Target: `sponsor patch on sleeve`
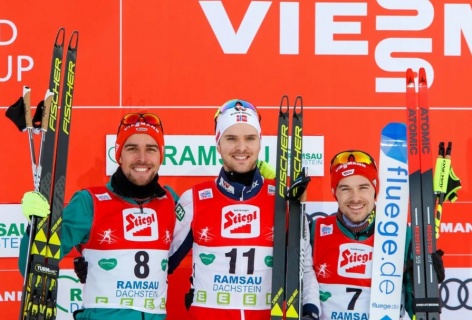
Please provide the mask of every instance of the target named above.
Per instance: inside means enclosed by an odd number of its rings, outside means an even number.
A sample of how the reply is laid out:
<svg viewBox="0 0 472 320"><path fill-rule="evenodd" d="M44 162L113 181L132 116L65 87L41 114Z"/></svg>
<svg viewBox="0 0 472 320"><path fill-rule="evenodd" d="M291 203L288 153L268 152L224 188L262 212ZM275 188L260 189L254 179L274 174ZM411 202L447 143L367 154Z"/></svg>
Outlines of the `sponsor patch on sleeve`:
<svg viewBox="0 0 472 320"><path fill-rule="evenodd" d="M181 204L180 205L179 203L175 209L176 217L181 222L185 215L185 210L183 208Z"/></svg>

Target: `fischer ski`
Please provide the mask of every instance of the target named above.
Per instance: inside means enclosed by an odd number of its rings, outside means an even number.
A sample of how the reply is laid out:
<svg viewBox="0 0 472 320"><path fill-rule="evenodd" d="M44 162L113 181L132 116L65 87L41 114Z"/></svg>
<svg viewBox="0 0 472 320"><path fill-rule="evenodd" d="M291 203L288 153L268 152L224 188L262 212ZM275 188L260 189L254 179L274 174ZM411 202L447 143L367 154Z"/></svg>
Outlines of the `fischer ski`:
<svg viewBox="0 0 472 320"><path fill-rule="evenodd" d="M406 237L408 222L408 199L409 195L408 172L408 164L406 127L404 123L389 123L383 129L381 135L379 165L379 173L380 187L376 203L376 217L374 239L374 244L370 301L370 310L369 315L370 319L399 319L401 308L402 285Z"/></svg>
<svg viewBox="0 0 472 320"><path fill-rule="evenodd" d="M284 319L285 309L285 269L286 249L287 211L287 202L286 197L289 154L289 105L288 96L283 96L279 108L277 144L277 151L275 201L274 226L273 231L273 252L272 275L271 308L271 320L280 320Z"/></svg>
<svg viewBox="0 0 472 320"><path fill-rule="evenodd" d="M301 299L303 274L304 250L302 243L306 237L304 209L300 202L296 187L294 190L288 188L302 174L303 107L302 96L297 96L293 107L291 141L289 154L289 123L290 111L289 100L287 96L283 96L280 104L278 125L276 179L276 191L274 225L273 235L274 239L272 279L271 319L301 319ZM290 179L288 178L289 172L289 157L290 159Z"/></svg>
<svg viewBox="0 0 472 320"><path fill-rule="evenodd" d="M42 137L38 164L34 162L34 149L29 149L32 153L33 173L35 190L41 192L51 205L51 215L40 219L32 217L30 226L29 243L19 320L52 320L56 319L57 286L59 270L61 226L65 187L65 179L70 131L78 40L78 32L74 31L71 36L67 48L64 74L62 78L65 31L64 27L60 28L57 34L53 51L49 88L42 110L41 125ZM30 112L25 112L26 122L31 121ZM59 106L60 95L62 99Z"/></svg>
<svg viewBox="0 0 472 320"><path fill-rule="evenodd" d="M416 95L415 77L412 69L408 69L406 73L406 102L408 138L410 201L410 210L412 230L412 236L414 295L413 311L416 316L416 320L439 320L440 304L437 277L433 264L431 255L436 251L435 222L435 197L433 187L432 152L429 116L429 108L427 96L427 82L425 68L420 68L418 75L418 95Z"/></svg>
<svg viewBox="0 0 472 320"><path fill-rule="evenodd" d="M289 217L287 242L286 275L286 319L300 319L302 312L302 301L301 297L302 287L304 255L304 247L303 242L307 236L305 228L305 211L300 202L299 195L297 195L297 190L291 190L288 196L289 200ZM303 102L301 96L297 96L294 104L292 116L292 121L290 157L291 161L290 170L290 186L292 187L295 180L299 177L302 172L303 116Z"/></svg>

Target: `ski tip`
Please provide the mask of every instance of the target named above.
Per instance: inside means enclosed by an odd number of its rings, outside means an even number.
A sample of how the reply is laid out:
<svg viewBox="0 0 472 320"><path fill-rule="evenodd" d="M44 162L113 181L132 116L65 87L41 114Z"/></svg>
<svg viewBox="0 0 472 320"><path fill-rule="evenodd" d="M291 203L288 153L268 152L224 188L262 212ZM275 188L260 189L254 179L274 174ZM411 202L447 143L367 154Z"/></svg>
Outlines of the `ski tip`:
<svg viewBox="0 0 472 320"><path fill-rule="evenodd" d="M427 85L427 83L426 72L424 68L420 68L419 71L419 84L422 85Z"/></svg>
<svg viewBox="0 0 472 320"><path fill-rule="evenodd" d="M303 110L303 102L302 95L301 97L300 95L296 97L293 109L293 114L296 115L300 114Z"/></svg>
<svg viewBox="0 0 472 320"><path fill-rule="evenodd" d="M56 35L55 44L57 46L62 46L64 45L65 37L65 29L64 27L60 27Z"/></svg>
<svg viewBox="0 0 472 320"><path fill-rule="evenodd" d="M76 30L74 30L69 40L69 44L68 46L69 50L77 50L79 37L79 32Z"/></svg>
<svg viewBox="0 0 472 320"><path fill-rule="evenodd" d="M289 108L289 99L288 95L283 95L281 99L279 111L282 113L288 112Z"/></svg>
<svg viewBox="0 0 472 320"><path fill-rule="evenodd" d="M409 67L406 71L406 85L408 86L412 86L414 85L414 81L415 77L413 70L410 68Z"/></svg>

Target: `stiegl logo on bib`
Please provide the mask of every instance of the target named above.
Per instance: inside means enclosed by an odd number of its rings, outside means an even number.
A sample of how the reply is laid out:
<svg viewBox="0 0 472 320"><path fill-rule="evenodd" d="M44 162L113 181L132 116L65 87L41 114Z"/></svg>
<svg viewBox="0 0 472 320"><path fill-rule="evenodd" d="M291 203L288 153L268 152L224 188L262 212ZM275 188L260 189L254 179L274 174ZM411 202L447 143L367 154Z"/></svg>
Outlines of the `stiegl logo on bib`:
<svg viewBox="0 0 472 320"><path fill-rule="evenodd" d="M156 212L152 209L148 208L143 208L141 210L133 208L123 210L124 238L130 241L148 241L157 240L159 236L158 231L158 225L157 216Z"/></svg>
<svg viewBox="0 0 472 320"><path fill-rule="evenodd" d="M260 234L260 208L252 205L231 205L223 208L222 211L222 217L221 236L227 238L247 238L258 237Z"/></svg>
<svg viewBox="0 0 472 320"><path fill-rule="evenodd" d="M351 278L355 278L366 279L370 277L372 270L372 266L373 248L367 245L352 243L347 244L340 245L340 255L338 259L338 274L345 277Z"/></svg>

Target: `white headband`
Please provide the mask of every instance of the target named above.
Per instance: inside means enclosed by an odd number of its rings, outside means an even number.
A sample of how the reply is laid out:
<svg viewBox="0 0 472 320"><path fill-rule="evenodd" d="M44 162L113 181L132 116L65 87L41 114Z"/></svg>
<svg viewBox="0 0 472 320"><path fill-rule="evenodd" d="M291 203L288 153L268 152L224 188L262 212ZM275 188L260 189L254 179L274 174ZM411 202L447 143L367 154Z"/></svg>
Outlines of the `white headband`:
<svg viewBox="0 0 472 320"><path fill-rule="evenodd" d="M226 129L235 124L242 123L250 125L256 129L260 138L261 134L261 127L259 121L259 117L257 113L250 109L244 108L240 108L236 107L228 110L218 116L217 121L215 139L217 144Z"/></svg>

